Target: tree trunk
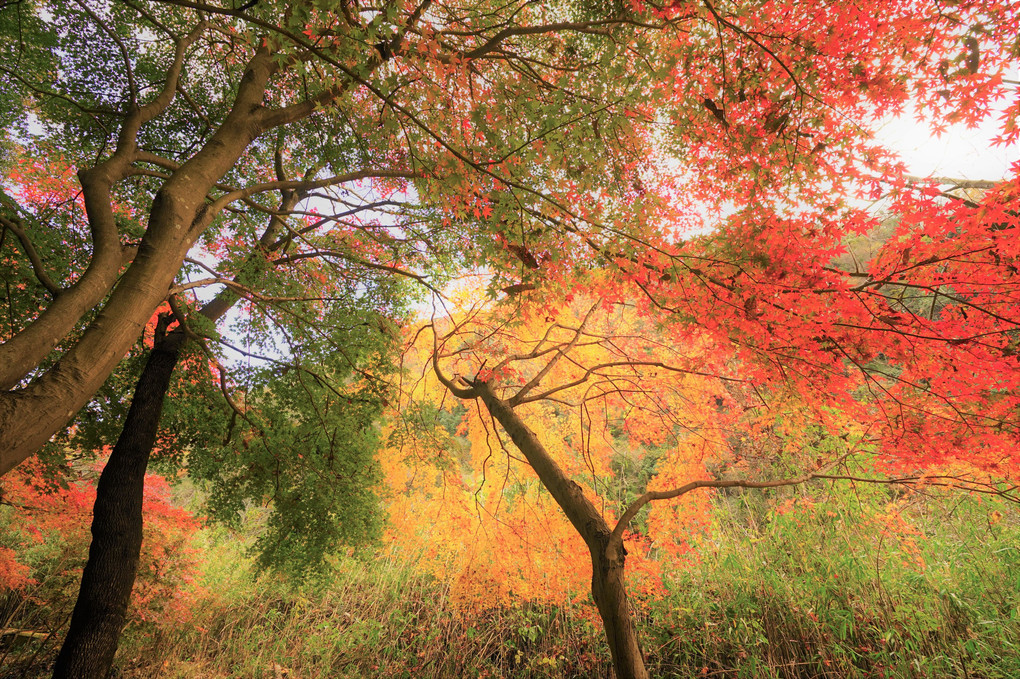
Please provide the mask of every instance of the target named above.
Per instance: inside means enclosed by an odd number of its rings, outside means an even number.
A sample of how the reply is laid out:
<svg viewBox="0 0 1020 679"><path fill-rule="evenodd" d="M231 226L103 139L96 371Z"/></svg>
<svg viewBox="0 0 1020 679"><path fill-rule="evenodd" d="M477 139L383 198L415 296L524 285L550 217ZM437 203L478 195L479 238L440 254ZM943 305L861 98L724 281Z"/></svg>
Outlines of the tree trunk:
<svg viewBox="0 0 1020 679"><path fill-rule="evenodd" d="M592 594L603 623L617 679L648 679L648 675L631 613L625 586L625 550L621 538L615 536L603 517L577 484L569 479L535 435L507 403L495 396L488 383L476 382L473 388L492 415L501 425L538 475L540 480L556 501L588 546L593 561Z"/></svg>
<svg viewBox="0 0 1020 679"><path fill-rule="evenodd" d="M617 679L647 679L648 675L629 604L625 582L625 550L621 541L612 541L608 532L599 533L599 541L606 546L591 552L593 565L592 594L602 620Z"/></svg>
<svg viewBox="0 0 1020 679"><path fill-rule="evenodd" d="M54 677L106 677L112 665L138 565L143 529L142 504L145 470L156 438L164 398L181 352L189 340L182 328L165 335L166 320L162 319L156 333L157 338L140 377L119 439L99 481L92 528L93 538L68 634L56 664ZM196 314L215 324L239 299L227 289L204 305ZM244 266L265 256L284 227L281 216L273 216L259 241L259 246L249 257ZM278 212L283 214L293 209L306 194L284 190Z"/></svg>
<svg viewBox="0 0 1020 679"><path fill-rule="evenodd" d="M207 143L165 181L155 195L150 210L147 230L130 265L120 278L101 312L60 360L26 387L0 393L0 476L34 454L91 399L138 337L154 310L164 301L185 256L218 211L209 207L205 200L209 191L234 165L255 138L266 129L262 103L266 84L274 67L270 53L261 48L249 62L229 115ZM12 342L0 345L0 366L17 361L6 356L18 345ZM83 177L87 198L92 180L87 172ZM19 381L21 367L8 377ZM57 320L47 316L46 324L61 325Z"/></svg>
<svg viewBox="0 0 1020 679"><path fill-rule="evenodd" d="M136 387L123 430L99 479L92 528L92 540L79 594L71 619L68 633L54 668L54 679L103 679L109 674L117 648L138 566L142 539L142 508L145 472L158 429L158 424L170 378L177 363L184 336L178 332L165 337L159 337L150 353Z"/></svg>

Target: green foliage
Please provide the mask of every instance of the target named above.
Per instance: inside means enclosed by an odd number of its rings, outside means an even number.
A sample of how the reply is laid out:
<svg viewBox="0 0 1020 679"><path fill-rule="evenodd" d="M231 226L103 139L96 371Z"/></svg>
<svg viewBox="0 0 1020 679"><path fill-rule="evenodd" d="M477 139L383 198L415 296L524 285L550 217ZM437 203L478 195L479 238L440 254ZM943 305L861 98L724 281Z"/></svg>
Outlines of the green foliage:
<svg viewBox="0 0 1020 679"><path fill-rule="evenodd" d="M400 286L366 280L332 292L334 297L312 317L307 310L293 304L287 323L270 328L242 320L235 329L251 347L274 342L282 331L290 345L290 354L250 368L238 366L235 370L246 382L232 408L224 407L222 398L201 398L201 391L213 389L208 378L189 386L185 380L181 385L191 393L179 393L167 415L182 428L165 427L173 450L184 451L180 460L195 480L208 482L210 516L235 524L247 507L262 505L270 508L253 548L259 556L259 565L302 574L322 568L326 556L345 546L370 543L380 534L380 506L374 491L380 474L374 453L379 449L382 412L390 393L394 339L387 316L400 316L402 300Z"/></svg>
<svg viewBox="0 0 1020 679"><path fill-rule="evenodd" d="M17 64L28 71L55 74L57 69L57 60L51 49L55 43L55 37L36 12L36 2L5 3L4 11L0 11L0 63ZM0 75L0 169L7 169L7 154L19 131L22 135L26 130L15 127L15 123L24 123L19 116L26 102L35 98L30 84L4 70Z"/></svg>
<svg viewBox="0 0 1020 679"><path fill-rule="evenodd" d="M610 461L613 474L609 487L603 490L606 497L614 502L616 506L625 507L645 492L651 479L655 476L658 463L665 451L665 447L646 446L637 452L621 437ZM647 510L644 510L632 521L631 528L639 533L647 533Z"/></svg>

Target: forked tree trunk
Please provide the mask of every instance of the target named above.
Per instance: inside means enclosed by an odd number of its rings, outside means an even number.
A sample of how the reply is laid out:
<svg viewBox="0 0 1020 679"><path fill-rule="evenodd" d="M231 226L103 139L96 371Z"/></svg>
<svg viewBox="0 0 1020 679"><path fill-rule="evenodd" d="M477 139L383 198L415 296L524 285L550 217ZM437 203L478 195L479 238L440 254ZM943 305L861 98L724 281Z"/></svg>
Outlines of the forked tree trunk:
<svg viewBox="0 0 1020 679"><path fill-rule="evenodd" d="M54 679L104 679L109 674L117 648L137 570L142 540L142 507L145 475L170 379L179 357L183 334L175 333L165 337L159 337L149 355L135 390L123 430L99 479L92 526L92 540L79 594L71 618L67 636L59 654L54 670Z"/></svg>
<svg viewBox="0 0 1020 679"><path fill-rule="evenodd" d="M569 479L534 434L527 427L510 405L495 396L488 383L475 383L474 388L491 414L509 435L585 542L591 555L593 568L591 589L594 600L603 623L617 679L649 679L631 612L625 585L625 550L621 539L613 536L612 531L598 510L584 494L579 485Z"/></svg>
<svg viewBox="0 0 1020 679"><path fill-rule="evenodd" d="M74 416L95 394L137 339L139 332L165 297L188 251L217 213L205 201L209 191L233 166L257 136L274 125L273 113L262 105L266 86L275 67L268 49L262 48L250 59L227 118L206 143L166 179L153 198L146 232L130 265L111 292L105 289L99 297L69 291L67 298L75 302L53 304L53 312L41 315L29 329L0 345L0 385L17 384L37 364L36 356L45 356L81 318L75 316L83 305L110 294L100 313L58 362L23 388L0 392L0 476L33 454ZM90 228L107 234L107 239L119 244L110 195L113 186L131 172L131 163L139 159L134 135L145 120L133 115L128 117L114 159L81 174ZM165 106L161 105L151 113L158 116Z"/></svg>

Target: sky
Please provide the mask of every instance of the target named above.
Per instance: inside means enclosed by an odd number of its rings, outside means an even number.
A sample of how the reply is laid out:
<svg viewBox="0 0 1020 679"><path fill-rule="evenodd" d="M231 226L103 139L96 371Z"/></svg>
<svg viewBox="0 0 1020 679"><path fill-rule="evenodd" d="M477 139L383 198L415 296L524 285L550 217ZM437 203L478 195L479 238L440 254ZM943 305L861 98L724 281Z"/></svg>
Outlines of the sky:
<svg viewBox="0 0 1020 679"><path fill-rule="evenodd" d="M1020 159L1020 145L992 146L991 141L999 131L1001 113L1005 108L1007 101L1003 100L998 108L976 128L968 128L961 124L950 126L947 132L939 137L932 136L924 126L916 121L914 111L909 110L899 117L888 121L879 128L876 135L879 141L900 153L913 175L924 177L949 177L973 180L999 180L1007 177L1009 167ZM1014 86L1009 96L1020 96L1020 89Z"/></svg>

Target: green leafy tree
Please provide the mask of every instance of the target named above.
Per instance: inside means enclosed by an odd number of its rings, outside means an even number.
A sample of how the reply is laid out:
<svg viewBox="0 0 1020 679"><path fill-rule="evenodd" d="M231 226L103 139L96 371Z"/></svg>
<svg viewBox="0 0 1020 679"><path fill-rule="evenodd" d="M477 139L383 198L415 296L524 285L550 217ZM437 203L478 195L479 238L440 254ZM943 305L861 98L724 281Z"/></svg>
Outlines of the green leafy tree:
<svg viewBox="0 0 1020 679"><path fill-rule="evenodd" d="M456 255L470 264L485 262L504 268L512 282L523 261L531 269L545 247L529 243L543 233L575 240L578 228L560 223L571 210L562 201L625 184L645 142L636 133L633 102L648 93L649 72L629 69L625 46L648 29L640 18L624 14L588 18L572 8L507 7L482 3L395 4L359 9L340 4L261 2L242 8L171 0L69 3L26 2L3 6L5 35L0 78L16 106L5 139L19 158L46 164L59 160L76 173L71 199L56 216L38 209L9 190L3 213L5 231L25 234L21 249L8 240L4 255L18 261L0 354L0 472L33 454L92 398L136 339L145 323L175 285L187 284L178 274L192 248L229 246L225 261L243 262L256 244L266 216L278 213L275 193L290 190L322 201L314 207L302 202L284 212L320 216L285 230L284 264L307 258L361 260L396 274ZM354 227L370 247L360 252L329 233L367 208L388 211L388 220ZM52 252L46 234L57 232L79 264L63 267L29 253ZM583 147L576 163L564 165L564 153ZM201 264L188 263L184 274L201 272ZM30 183L11 176L12 189Z"/></svg>

